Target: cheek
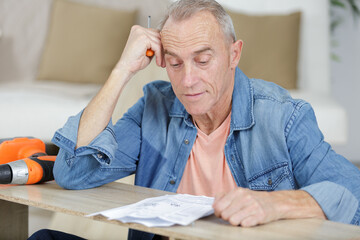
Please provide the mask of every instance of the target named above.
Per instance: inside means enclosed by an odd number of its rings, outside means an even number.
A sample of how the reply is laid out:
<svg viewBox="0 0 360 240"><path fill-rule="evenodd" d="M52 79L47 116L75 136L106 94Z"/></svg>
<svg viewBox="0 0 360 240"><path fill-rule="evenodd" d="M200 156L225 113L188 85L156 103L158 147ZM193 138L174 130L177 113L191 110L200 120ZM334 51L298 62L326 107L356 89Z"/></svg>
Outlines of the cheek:
<svg viewBox="0 0 360 240"><path fill-rule="evenodd" d="M174 92L177 92L178 88L179 90L181 80L180 75L181 74L177 73L170 68L171 67L166 67L167 74L171 83L171 84L173 87Z"/></svg>
<svg viewBox="0 0 360 240"><path fill-rule="evenodd" d="M175 78L178 77L178 74L175 73L171 68L172 67L166 67L167 74L171 82L172 82L176 80Z"/></svg>
<svg viewBox="0 0 360 240"><path fill-rule="evenodd" d="M207 78L212 80L208 82L208 85L210 85L213 92L218 97L224 93L228 87L229 87L230 83L227 79L231 79L231 74L230 67L227 62L223 62L226 60L224 57L223 61L219 61L217 66L207 72L209 78Z"/></svg>
<svg viewBox="0 0 360 240"><path fill-rule="evenodd" d="M219 85L221 85L220 83L225 76L226 66L223 61L225 59L220 59L214 63L212 67L208 69L204 72L207 76L210 81L208 81L209 83L218 89Z"/></svg>

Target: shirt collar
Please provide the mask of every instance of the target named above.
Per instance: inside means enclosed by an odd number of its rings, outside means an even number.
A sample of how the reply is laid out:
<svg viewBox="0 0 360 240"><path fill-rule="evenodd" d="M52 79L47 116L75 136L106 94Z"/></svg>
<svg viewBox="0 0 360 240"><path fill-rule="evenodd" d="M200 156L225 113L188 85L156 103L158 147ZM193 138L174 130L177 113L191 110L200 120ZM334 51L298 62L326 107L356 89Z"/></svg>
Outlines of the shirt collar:
<svg viewBox="0 0 360 240"><path fill-rule="evenodd" d="M253 112L253 106L254 102L252 85L248 77L237 67L235 73L234 87L232 99L232 109L230 131L237 130L242 130L247 129L253 126L255 122ZM175 98L169 114L170 117L183 117L191 125L191 118L182 104L176 96Z"/></svg>
<svg viewBox="0 0 360 240"><path fill-rule="evenodd" d="M255 124L253 110L254 100L253 93L253 89L250 80L237 66L236 70L235 75L234 87L232 99L232 113L231 126L231 130L242 130L250 128Z"/></svg>

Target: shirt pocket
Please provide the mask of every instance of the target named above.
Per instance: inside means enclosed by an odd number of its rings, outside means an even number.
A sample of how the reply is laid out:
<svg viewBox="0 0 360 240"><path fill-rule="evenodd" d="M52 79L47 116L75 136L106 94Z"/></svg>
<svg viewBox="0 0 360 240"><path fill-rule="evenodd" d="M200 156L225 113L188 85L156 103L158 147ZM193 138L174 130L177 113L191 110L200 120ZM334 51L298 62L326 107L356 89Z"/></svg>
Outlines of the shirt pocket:
<svg viewBox="0 0 360 240"><path fill-rule="evenodd" d="M282 190L288 190L295 189L293 179L290 171L288 167L288 163L279 163L271 167L260 172L256 173L250 178L248 180L249 184L249 188L253 190L267 191Z"/></svg>

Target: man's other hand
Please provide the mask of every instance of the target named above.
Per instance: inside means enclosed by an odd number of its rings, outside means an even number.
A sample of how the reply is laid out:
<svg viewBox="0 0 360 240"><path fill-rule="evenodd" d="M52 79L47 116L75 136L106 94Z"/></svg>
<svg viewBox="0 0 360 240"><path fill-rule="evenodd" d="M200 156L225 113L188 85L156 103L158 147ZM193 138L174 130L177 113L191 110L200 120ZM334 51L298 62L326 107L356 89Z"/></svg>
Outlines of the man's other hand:
<svg viewBox="0 0 360 240"><path fill-rule="evenodd" d="M215 215L227 221L233 225L240 225L244 227L249 227L258 225L281 219L311 218L312 217L326 219L325 215L320 207L317 203L307 192L299 190L281 191L270 192L260 191L255 191L243 188L237 188L229 192L218 194L215 198L213 206Z"/></svg>

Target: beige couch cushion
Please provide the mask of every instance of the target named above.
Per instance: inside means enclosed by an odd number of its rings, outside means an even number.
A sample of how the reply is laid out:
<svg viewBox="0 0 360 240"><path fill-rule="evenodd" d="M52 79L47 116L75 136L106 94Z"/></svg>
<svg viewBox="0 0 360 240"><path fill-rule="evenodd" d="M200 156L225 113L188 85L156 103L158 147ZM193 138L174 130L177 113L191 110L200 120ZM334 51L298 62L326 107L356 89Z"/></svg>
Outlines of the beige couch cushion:
<svg viewBox="0 0 360 240"><path fill-rule="evenodd" d="M46 44L39 68L38 79L45 80L53 80L77 82L98 83L103 83L107 78L112 69L118 60L126 43L131 26L135 24L136 15L136 11L122 11L98 7L62 0L58 0L54 2L50 27Z"/></svg>
<svg viewBox="0 0 360 240"><path fill-rule="evenodd" d="M297 12L287 15L249 15L241 13L236 13L228 11L233 21L237 38L244 40L244 45L242 55L239 66L247 76L254 78L259 78L276 83L288 89L295 89L297 86L297 75L298 55L299 41L300 21L301 13Z"/></svg>

